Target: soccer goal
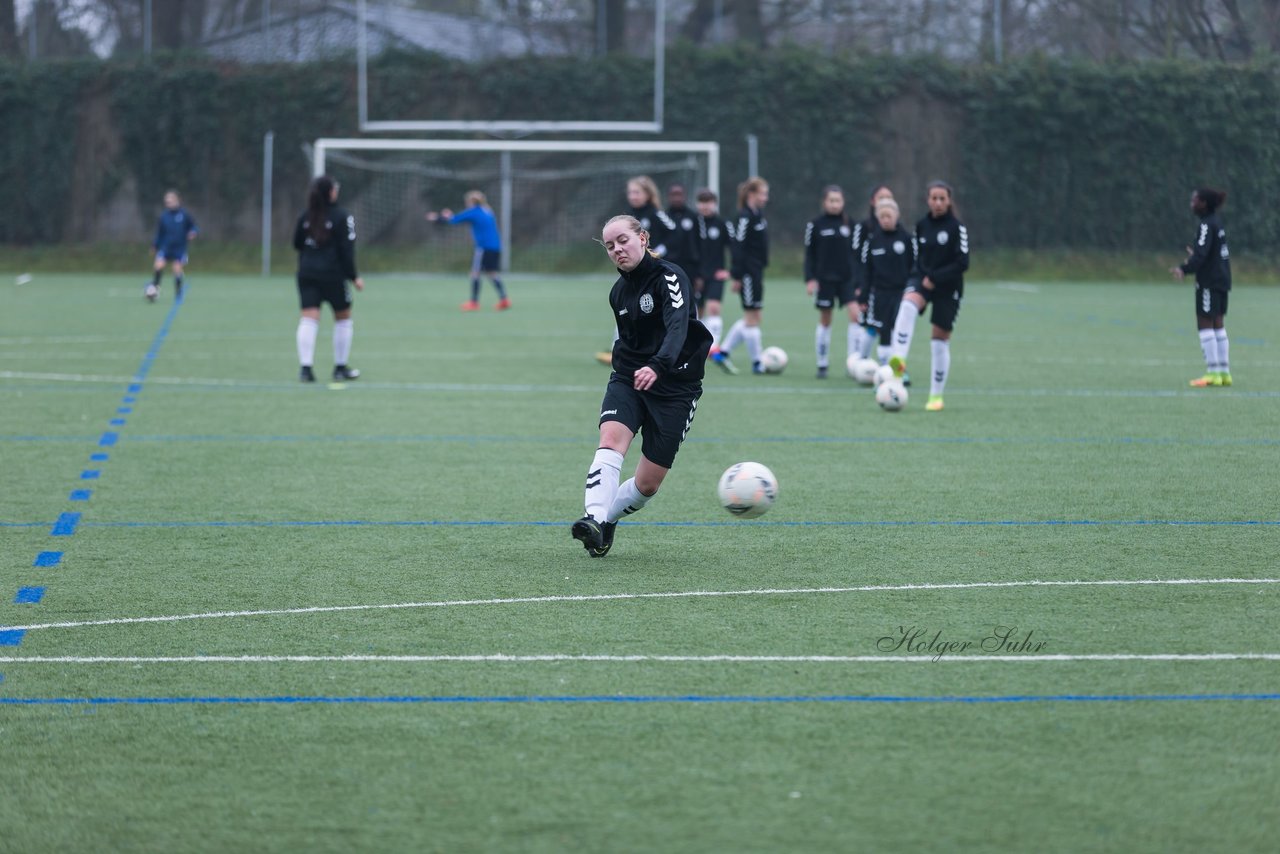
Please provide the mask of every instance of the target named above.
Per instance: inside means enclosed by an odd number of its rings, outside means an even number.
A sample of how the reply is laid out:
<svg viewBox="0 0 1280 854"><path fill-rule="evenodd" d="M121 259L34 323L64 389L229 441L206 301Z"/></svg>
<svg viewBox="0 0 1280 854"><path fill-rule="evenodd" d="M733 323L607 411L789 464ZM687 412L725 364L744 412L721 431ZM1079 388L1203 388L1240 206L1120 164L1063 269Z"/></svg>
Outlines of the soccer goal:
<svg viewBox="0 0 1280 854"><path fill-rule="evenodd" d="M626 180L639 174L649 175L663 192L673 183L685 185L691 208L698 188L720 188L719 144L714 142L631 141L478 141L326 138L316 140L313 149L313 175L331 174L341 183L341 203L356 217L363 252L401 259L414 270L439 271L467 266L472 246L469 228L436 226L423 220L425 211L464 208L464 194L476 188L485 194L498 219L503 241L503 270L544 272L593 268L604 255L592 241L610 215L626 212Z"/></svg>

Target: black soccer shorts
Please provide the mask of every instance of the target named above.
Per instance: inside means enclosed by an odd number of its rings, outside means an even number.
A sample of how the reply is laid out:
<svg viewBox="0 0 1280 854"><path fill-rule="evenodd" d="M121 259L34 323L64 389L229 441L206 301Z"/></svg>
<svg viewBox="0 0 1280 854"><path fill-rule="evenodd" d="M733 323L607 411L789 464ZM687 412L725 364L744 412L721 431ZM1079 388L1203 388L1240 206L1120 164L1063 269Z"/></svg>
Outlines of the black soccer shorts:
<svg viewBox="0 0 1280 854"><path fill-rule="evenodd" d="M601 408L598 424L614 421L621 423L642 438L642 454L650 461L665 468L671 468L679 448L691 426L702 391L700 383L684 386L687 390L661 396L635 390L630 379L613 373L607 386Z"/></svg>

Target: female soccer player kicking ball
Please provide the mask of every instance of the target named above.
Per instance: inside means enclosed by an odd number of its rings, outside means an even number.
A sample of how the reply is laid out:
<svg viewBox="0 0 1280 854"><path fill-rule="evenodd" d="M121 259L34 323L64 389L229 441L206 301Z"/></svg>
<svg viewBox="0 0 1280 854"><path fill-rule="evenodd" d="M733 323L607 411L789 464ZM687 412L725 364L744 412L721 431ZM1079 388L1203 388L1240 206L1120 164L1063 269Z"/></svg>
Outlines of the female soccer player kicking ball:
<svg viewBox="0 0 1280 854"><path fill-rule="evenodd" d="M705 363L711 344L711 335L695 317L692 288L682 269L649 251L650 236L635 217L620 214L606 222L600 241L620 274L608 297L618 334L612 353L613 367L599 415L599 446L588 469L585 490L585 515L573 524L570 531L592 557L603 557L611 549L618 520L643 508L659 489L692 422L702 390ZM636 433L642 433L642 455L633 477L619 485L621 465Z"/></svg>

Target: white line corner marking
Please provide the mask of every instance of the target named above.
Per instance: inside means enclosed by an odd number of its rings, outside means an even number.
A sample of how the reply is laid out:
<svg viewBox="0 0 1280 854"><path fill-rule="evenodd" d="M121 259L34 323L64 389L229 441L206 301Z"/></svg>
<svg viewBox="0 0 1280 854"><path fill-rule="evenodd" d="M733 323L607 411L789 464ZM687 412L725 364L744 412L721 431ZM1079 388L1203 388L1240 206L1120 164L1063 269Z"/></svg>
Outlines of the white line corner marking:
<svg viewBox="0 0 1280 854"><path fill-rule="evenodd" d="M1265 585L1280 584L1280 578L1221 578L1209 579L1183 578L1179 579L1162 579L1042 580L852 586L848 587L770 588L724 591L688 591L538 596L394 603L296 607L290 608L208 612L173 615L129 617L5 626L0 626L0 631L31 631L219 619L288 615L493 605L622 601L634 600L797 595L921 591L967 590L1040 587L1049 588L1149 586L1176 586L1250 584Z"/></svg>

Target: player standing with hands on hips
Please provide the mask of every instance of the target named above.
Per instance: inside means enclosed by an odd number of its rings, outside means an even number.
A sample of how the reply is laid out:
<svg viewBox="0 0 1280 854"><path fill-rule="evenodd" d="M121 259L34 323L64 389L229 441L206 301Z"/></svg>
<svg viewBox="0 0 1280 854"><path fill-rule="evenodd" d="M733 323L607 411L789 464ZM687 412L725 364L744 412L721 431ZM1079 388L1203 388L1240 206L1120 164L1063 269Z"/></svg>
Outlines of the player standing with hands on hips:
<svg viewBox="0 0 1280 854"><path fill-rule="evenodd" d="M1231 275L1226 232L1217 213L1226 200L1226 192L1209 188L1199 188L1192 193L1190 205L1192 212L1201 219L1193 245L1187 247L1188 257L1184 263L1169 269L1175 280L1182 281L1185 274L1194 273L1196 284L1195 296L1198 333L1207 368L1203 376L1190 381L1191 387L1219 387L1233 385L1229 364L1229 343L1224 324L1231 284Z"/></svg>
<svg viewBox="0 0 1280 854"><path fill-rule="evenodd" d="M301 317L296 335L301 382L314 382L314 354L322 302L329 302L334 316L333 344L334 358L333 379L337 382L356 379L361 373L347 365L353 336L352 303L348 280L361 292L365 286L355 267L355 219L336 204L340 185L328 175L314 178L309 189L307 210L298 218L293 244L299 255L297 283L301 306Z"/></svg>
<svg viewBox="0 0 1280 854"><path fill-rule="evenodd" d="M152 279L145 285L144 295L149 302L154 302L158 295L160 283L166 263L172 266L175 278L175 298L182 296L185 268L187 261L187 243L196 238L198 231L195 221L181 205L179 194L171 189L164 194L163 200L165 209L159 217L156 235L153 241L154 259Z"/></svg>
<svg viewBox="0 0 1280 854"><path fill-rule="evenodd" d="M618 332L612 355L613 369L604 395L599 418L599 444L588 470L585 489L585 515L573 524L570 531L592 557L603 557L611 549L618 520L643 508L660 487L693 420L701 393L705 364L711 344L711 333L696 319L691 284L682 269L650 252L650 236L635 217L619 214L606 222L599 240L620 274L608 297ZM642 455L633 477L619 485L623 459L637 433L642 434Z"/></svg>

